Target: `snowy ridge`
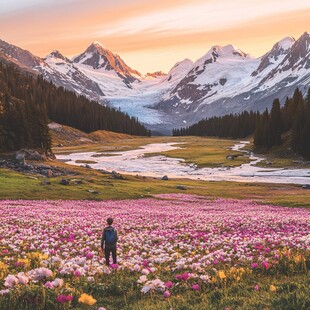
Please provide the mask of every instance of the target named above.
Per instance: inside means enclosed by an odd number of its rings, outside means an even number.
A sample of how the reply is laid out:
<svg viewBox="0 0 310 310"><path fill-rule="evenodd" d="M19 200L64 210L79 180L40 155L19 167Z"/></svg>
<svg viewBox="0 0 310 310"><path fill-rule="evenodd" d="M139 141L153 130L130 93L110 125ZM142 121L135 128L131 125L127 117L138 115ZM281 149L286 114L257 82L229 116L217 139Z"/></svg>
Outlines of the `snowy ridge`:
<svg viewBox="0 0 310 310"><path fill-rule="evenodd" d="M232 45L221 46L215 45L204 55L194 62L188 59L176 63L167 74L159 71L142 76L138 71L131 68L122 60L120 56L107 49L100 43L95 41L81 54L69 59L56 50L52 52L44 58L34 56L30 52L0 40L0 59L9 60L24 68L40 73L46 79L53 82L56 86L61 86L104 104L108 104L120 109L132 116L138 117L141 121L156 129L167 129L192 123L203 118L212 116L239 112L245 110L260 110L270 107L273 98L278 97L282 100L298 86L304 93L310 85L310 35L306 32L297 40L291 37L286 37L275 44L269 52L259 58L255 58Z"/></svg>

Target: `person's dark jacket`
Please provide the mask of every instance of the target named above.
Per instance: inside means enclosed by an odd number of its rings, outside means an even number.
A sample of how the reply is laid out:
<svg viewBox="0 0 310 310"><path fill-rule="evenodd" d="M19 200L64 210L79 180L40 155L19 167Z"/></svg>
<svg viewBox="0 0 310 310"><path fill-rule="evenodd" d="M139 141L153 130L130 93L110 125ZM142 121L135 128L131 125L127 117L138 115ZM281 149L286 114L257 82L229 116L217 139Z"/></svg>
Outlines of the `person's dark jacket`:
<svg viewBox="0 0 310 310"><path fill-rule="evenodd" d="M106 226L108 227L105 227L102 233L101 243L101 247L103 250L104 246L106 248L112 248L116 247L116 245L118 238L117 232L115 228L111 226ZM107 243L106 240L106 231L108 231L109 230L114 230L115 238L116 241L113 243Z"/></svg>

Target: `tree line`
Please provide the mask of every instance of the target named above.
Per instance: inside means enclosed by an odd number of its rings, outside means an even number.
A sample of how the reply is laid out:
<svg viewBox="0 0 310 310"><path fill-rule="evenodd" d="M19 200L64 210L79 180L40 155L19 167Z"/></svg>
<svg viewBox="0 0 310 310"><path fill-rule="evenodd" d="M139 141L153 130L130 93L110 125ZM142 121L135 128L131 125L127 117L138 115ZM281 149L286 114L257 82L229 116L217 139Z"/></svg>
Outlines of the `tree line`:
<svg viewBox="0 0 310 310"><path fill-rule="evenodd" d="M17 66L0 62L0 149L5 150L16 150L24 147L41 148L47 150L51 149L51 138L48 129L48 121L52 121L73 127L88 133L97 130L105 130L134 135L150 135L150 131L139 122L137 118L133 117L113 108L101 105L97 102L88 100L86 97L77 95L73 92L67 90L62 87L57 87L53 84L44 80L42 76L35 77L20 70Z"/></svg>
<svg viewBox="0 0 310 310"><path fill-rule="evenodd" d="M289 145L294 152L310 160L310 87L304 99L304 97L298 87L291 98L286 98L285 104L281 108L279 99L274 99L270 113L267 108L263 113L250 111L250 112L245 111L238 114L233 114L205 119L185 128L173 129L173 136L193 135L200 136L214 136L222 138L244 138L250 135L254 135L254 145L259 148L267 150L274 146L281 145L283 142L282 138L283 134L289 132Z"/></svg>

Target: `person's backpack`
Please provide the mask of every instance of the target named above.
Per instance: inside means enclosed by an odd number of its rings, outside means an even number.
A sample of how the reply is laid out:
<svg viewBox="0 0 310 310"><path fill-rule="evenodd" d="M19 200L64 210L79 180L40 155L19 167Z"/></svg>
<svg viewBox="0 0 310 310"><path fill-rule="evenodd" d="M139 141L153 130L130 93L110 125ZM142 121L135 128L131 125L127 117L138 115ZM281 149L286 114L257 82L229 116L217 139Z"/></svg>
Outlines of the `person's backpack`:
<svg viewBox="0 0 310 310"><path fill-rule="evenodd" d="M114 228L110 228L112 229L109 229L105 231L106 243L109 244L115 244L116 242L116 237Z"/></svg>

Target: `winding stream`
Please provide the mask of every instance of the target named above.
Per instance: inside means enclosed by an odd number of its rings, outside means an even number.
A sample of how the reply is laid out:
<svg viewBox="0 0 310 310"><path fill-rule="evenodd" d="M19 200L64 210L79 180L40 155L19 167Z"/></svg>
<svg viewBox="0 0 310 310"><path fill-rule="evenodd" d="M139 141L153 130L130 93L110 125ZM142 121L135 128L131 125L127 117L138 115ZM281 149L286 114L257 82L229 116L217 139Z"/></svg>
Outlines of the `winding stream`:
<svg viewBox="0 0 310 310"><path fill-rule="evenodd" d="M237 167L203 168L199 168L194 164L185 164L183 159L177 158L170 158L159 155L160 156L145 157L144 154L153 153L157 153L172 150L180 148L174 145L181 143L157 143L155 144L149 144L135 150L115 152L101 152L103 153L94 152L74 153L67 155L57 155L57 159L64 161L69 164L81 166L76 160L89 161L97 162L88 165L95 169L110 171L115 171L126 174L159 177L166 175L170 178L184 178L196 180L219 181L254 182L279 183L306 184L310 184L310 169L294 169L272 168L261 168L254 165L265 158L254 156L253 154L249 155L251 162ZM241 151L244 146L249 142L241 141L232 147L232 150Z"/></svg>

